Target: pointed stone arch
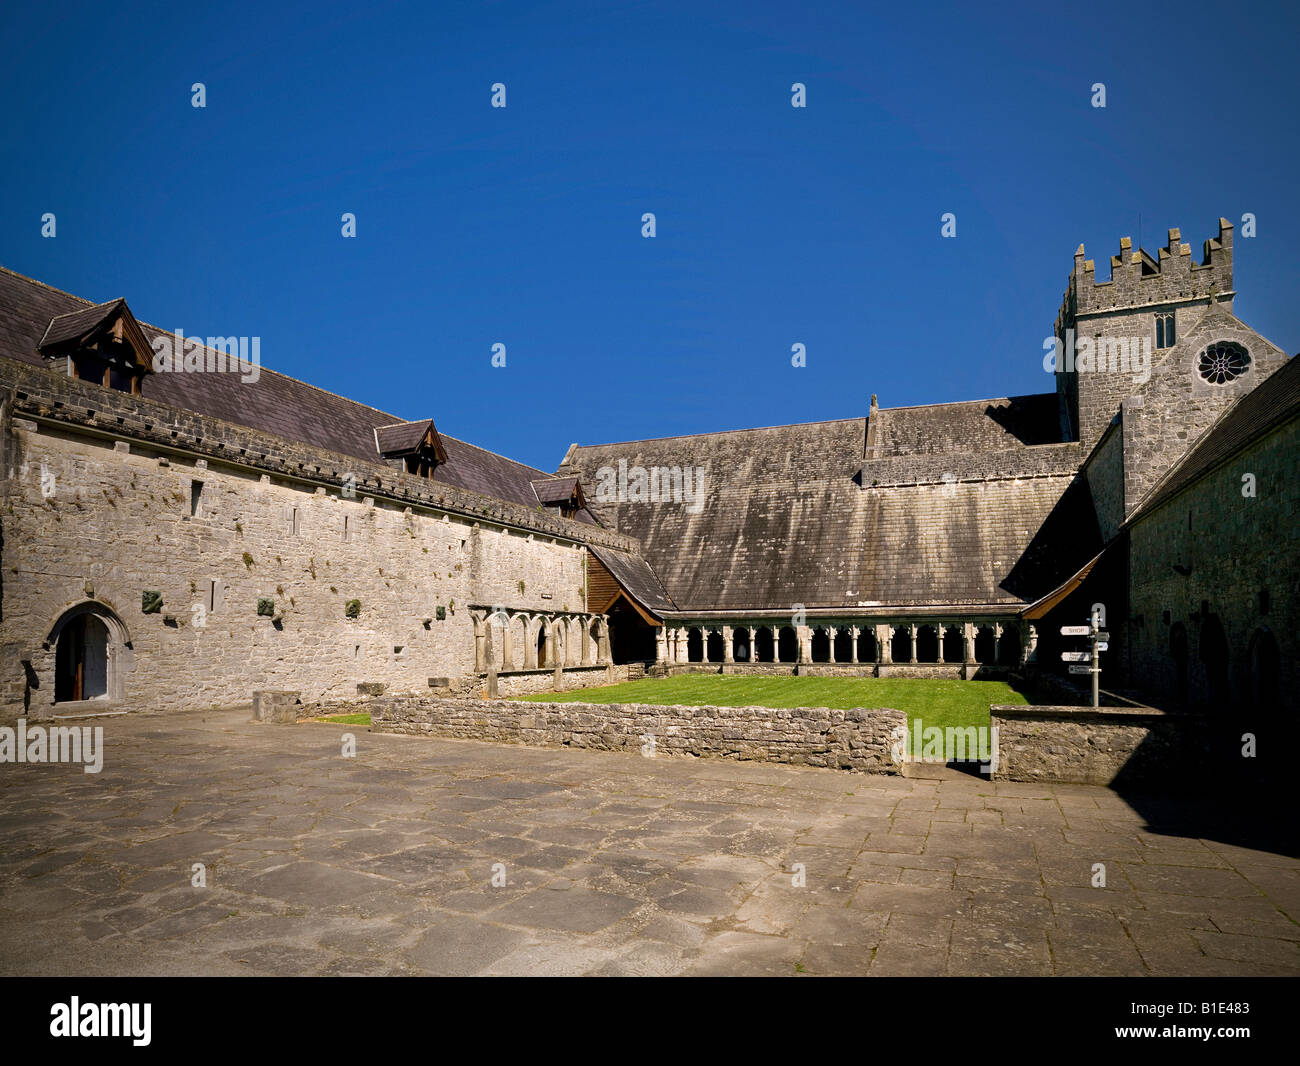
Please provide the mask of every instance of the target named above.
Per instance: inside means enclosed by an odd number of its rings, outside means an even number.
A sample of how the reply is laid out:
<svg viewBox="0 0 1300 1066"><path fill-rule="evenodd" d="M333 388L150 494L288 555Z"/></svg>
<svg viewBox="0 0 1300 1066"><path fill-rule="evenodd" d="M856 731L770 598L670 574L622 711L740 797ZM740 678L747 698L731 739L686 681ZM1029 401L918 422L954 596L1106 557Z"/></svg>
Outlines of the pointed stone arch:
<svg viewBox="0 0 1300 1066"><path fill-rule="evenodd" d="M124 698L126 676L133 664L133 655L129 630L124 622L109 605L97 600L86 600L67 608L50 627L43 648L53 652L54 681L52 703L64 703L97 700L114 701Z"/></svg>

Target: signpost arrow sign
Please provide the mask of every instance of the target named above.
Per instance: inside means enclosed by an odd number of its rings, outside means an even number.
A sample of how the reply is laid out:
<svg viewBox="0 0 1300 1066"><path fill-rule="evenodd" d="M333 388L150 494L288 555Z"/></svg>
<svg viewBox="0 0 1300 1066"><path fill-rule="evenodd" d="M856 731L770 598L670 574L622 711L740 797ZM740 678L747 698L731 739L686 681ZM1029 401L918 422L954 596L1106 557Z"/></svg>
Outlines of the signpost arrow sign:
<svg viewBox="0 0 1300 1066"><path fill-rule="evenodd" d="M1093 672L1091 665L1081 665L1071 664L1068 671L1072 674L1089 674Z"/></svg>
<svg viewBox="0 0 1300 1066"><path fill-rule="evenodd" d="M1078 663L1085 663L1090 661L1091 657L1090 652L1080 652L1067 651L1061 653L1061 658L1063 662Z"/></svg>
<svg viewBox="0 0 1300 1066"><path fill-rule="evenodd" d="M1062 626L1060 630L1062 636L1088 636L1091 632L1091 628L1085 624L1078 626Z"/></svg>
<svg viewBox="0 0 1300 1066"><path fill-rule="evenodd" d="M1099 630L1096 635L1098 640L1104 641L1108 640L1110 636L1109 631L1105 630Z"/></svg>
<svg viewBox="0 0 1300 1066"><path fill-rule="evenodd" d="M1108 650L1108 643L1105 641L1097 641L1096 647L1099 652Z"/></svg>

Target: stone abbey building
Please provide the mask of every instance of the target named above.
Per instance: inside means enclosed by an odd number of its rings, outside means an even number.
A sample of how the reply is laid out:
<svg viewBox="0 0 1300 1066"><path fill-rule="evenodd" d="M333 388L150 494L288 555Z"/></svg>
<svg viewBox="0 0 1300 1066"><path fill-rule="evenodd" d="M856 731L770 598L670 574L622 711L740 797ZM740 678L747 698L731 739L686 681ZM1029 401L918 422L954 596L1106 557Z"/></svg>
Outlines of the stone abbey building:
<svg viewBox="0 0 1300 1066"><path fill-rule="evenodd" d="M970 677L997 670L1061 671L1060 651L1082 645L1058 634L1102 603L1112 640L1102 660L1105 683L1145 686L1154 699L1185 705L1295 707L1297 452L1300 380L1294 361L1233 315L1232 226L1224 219L1197 262L1175 229L1155 257L1123 240L1103 283L1080 246L1055 325L1054 392L902 409L871 406L857 419L570 448L555 471L541 471L439 433L432 410L412 422L236 360L227 338L192 347L135 319L124 299L94 304L0 269L0 438L4 451L0 530L0 699L10 717L133 707L176 708L246 704L253 689L296 689L307 700L346 698L373 684L394 692L508 693L596 684L643 670ZM176 369L157 363L161 350L177 352Z"/></svg>

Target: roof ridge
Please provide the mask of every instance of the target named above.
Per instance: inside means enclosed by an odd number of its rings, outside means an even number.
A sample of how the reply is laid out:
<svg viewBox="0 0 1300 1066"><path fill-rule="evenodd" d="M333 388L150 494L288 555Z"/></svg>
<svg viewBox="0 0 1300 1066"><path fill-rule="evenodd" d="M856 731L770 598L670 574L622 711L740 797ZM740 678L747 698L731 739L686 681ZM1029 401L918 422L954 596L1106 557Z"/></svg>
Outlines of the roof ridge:
<svg viewBox="0 0 1300 1066"><path fill-rule="evenodd" d="M791 423L754 427L746 427L658 437L606 442L588 445L574 445L579 449L587 449L629 444L646 443L670 440L680 440L696 437L711 437L734 433L759 432L819 425L830 425L853 422L865 422L866 415L840 419L818 420L800 423Z"/></svg>
<svg viewBox="0 0 1300 1066"><path fill-rule="evenodd" d="M904 405L888 408L878 407L878 413L883 413L889 411L914 410L966 404L992 403L1002 400L1011 400L1044 397L1055 397L1056 393L1049 392L1043 393L1018 394L1020 395L958 401L947 401L928 404Z"/></svg>

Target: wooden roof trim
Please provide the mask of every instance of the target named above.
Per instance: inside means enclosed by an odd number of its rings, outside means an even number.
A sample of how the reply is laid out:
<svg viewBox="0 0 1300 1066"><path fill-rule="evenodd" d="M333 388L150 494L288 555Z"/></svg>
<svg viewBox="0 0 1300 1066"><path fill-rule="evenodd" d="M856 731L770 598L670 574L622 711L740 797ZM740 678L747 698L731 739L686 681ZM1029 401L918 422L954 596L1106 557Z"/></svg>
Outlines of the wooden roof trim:
<svg viewBox="0 0 1300 1066"><path fill-rule="evenodd" d="M593 613L605 614L621 599L628 603L642 618L647 624L653 627L660 627L664 625L663 621L652 615L635 600L620 584L619 590L604 607ZM613 579L617 584L617 578Z"/></svg>
<svg viewBox="0 0 1300 1066"><path fill-rule="evenodd" d="M138 322L130 311L124 298L118 298L105 308L104 314L79 333L47 344L43 337L36 350L45 358L81 351L93 340L109 335L130 349L133 362L145 373L153 373L153 349ZM43 336L48 336L60 318L83 314L91 308L52 318Z"/></svg>
<svg viewBox="0 0 1300 1066"><path fill-rule="evenodd" d="M1022 610L1020 615L1029 621L1041 619L1083 583L1103 554L1104 550L1090 560L1075 574L1055 589Z"/></svg>

